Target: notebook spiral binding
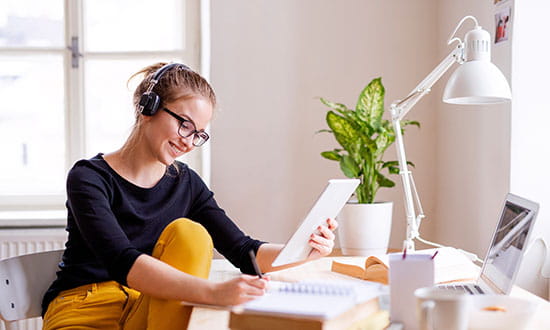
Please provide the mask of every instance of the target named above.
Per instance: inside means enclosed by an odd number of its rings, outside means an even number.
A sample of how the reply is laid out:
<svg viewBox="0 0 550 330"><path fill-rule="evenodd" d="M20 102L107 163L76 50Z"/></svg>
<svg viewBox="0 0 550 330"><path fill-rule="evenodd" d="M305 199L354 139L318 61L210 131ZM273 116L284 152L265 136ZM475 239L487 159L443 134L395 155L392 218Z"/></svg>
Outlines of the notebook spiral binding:
<svg viewBox="0 0 550 330"><path fill-rule="evenodd" d="M356 294L352 286L341 285L333 284L328 284L320 282L290 282L286 283L282 282L282 284L279 284L275 290L280 293L297 294L327 295L352 296Z"/></svg>

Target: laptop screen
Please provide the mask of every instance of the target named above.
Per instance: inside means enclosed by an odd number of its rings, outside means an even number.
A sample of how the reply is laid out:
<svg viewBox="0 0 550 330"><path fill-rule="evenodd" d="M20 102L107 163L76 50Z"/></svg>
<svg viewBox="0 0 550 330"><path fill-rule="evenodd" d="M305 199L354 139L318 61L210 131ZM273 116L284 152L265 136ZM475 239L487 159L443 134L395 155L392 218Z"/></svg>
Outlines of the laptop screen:
<svg viewBox="0 0 550 330"><path fill-rule="evenodd" d="M484 263L481 275L481 279L489 282L490 286L498 292L506 294L510 292L525 249L528 243L529 235L533 226L538 205L534 203L514 195L509 194L507 198L497 227Z"/></svg>

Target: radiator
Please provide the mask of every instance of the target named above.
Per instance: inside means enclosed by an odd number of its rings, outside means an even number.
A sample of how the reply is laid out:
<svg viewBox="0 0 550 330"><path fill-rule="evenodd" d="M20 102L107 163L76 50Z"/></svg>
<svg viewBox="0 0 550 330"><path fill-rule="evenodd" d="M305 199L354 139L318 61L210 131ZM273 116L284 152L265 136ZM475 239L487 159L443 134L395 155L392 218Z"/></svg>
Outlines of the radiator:
<svg viewBox="0 0 550 330"><path fill-rule="evenodd" d="M40 228L18 229L6 228L8 229L0 229L0 259L12 257L20 255L64 248L67 234L64 228ZM35 318L18 322L20 330L38 330L42 329L42 318ZM0 330L5 330L3 322L0 322Z"/></svg>

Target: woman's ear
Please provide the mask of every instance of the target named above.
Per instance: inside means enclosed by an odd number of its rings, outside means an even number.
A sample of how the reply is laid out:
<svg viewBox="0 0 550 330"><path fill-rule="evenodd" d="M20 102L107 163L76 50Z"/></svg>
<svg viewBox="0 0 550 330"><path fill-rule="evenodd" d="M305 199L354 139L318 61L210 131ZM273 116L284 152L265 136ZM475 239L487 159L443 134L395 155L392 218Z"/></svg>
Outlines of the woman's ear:
<svg viewBox="0 0 550 330"><path fill-rule="evenodd" d="M145 123L151 120L154 116L150 116L144 115L140 113L138 116L138 120L137 118L138 123Z"/></svg>

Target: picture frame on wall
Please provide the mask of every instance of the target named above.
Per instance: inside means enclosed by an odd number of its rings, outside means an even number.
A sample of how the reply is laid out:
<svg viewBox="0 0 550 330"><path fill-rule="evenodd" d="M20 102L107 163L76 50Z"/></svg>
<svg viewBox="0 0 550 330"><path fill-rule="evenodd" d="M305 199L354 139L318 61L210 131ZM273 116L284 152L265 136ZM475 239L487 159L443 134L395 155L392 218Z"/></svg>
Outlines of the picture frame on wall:
<svg viewBox="0 0 550 330"><path fill-rule="evenodd" d="M496 44L509 40L509 33L511 29L511 18L512 20L511 11L511 6L507 6L501 9L500 9L495 12L495 34L494 43Z"/></svg>

